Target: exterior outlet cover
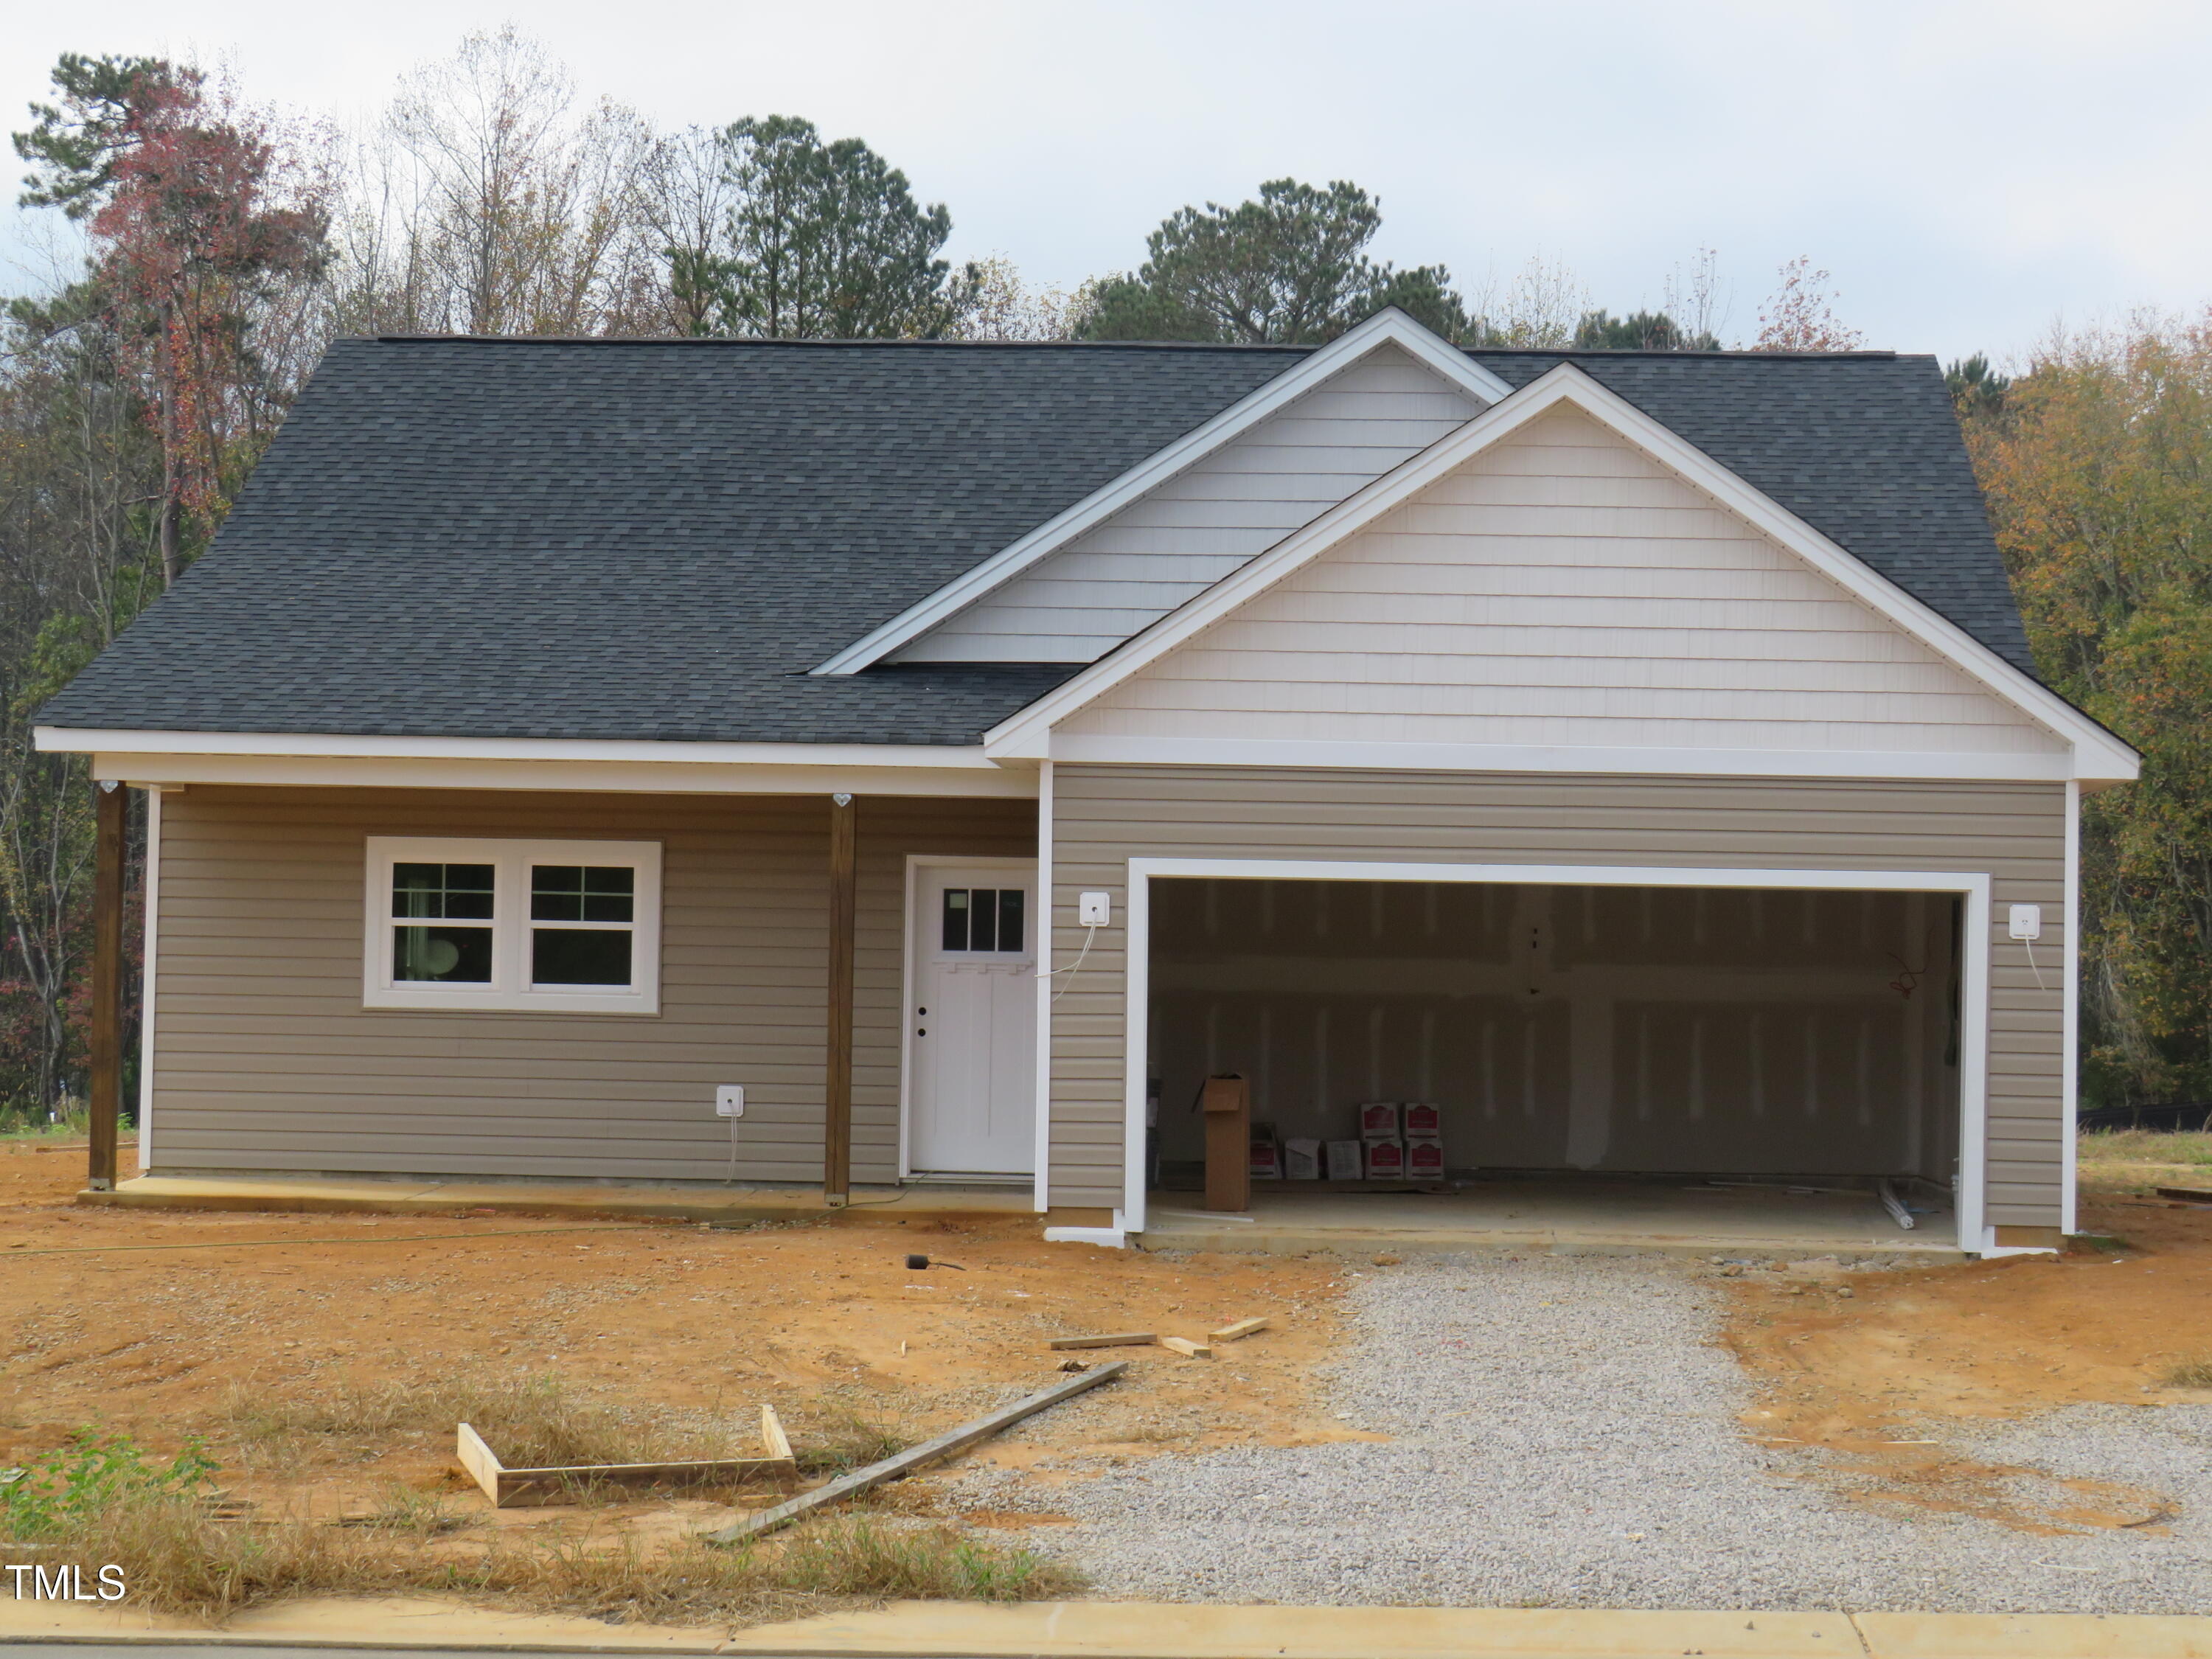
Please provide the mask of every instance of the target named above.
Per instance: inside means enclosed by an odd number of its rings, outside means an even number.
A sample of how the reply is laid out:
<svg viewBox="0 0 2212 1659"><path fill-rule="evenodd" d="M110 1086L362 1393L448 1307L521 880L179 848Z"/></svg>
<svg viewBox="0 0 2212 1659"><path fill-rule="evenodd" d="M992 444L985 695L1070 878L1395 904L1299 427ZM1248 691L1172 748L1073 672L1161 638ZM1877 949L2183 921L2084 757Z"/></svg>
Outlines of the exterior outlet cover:
<svg viewBox="0 0 2212 1659"><path fill-rule="evenodd" d="M2009 907L2009 937L2018 940L2033 940L2039 938L2041 930L2041 907L2034 904L2015 904Z"/></svg>
<svg viewBox="0 0 2212 1659"><path fill-rule="evenodd" d="M1104 927L1109 924L1111 914L1110 894L1102 891L1085 891L1079 895L1079 923L1087 927Z"/></svg>
<svg viewBox="0 0 2212 1659"><path fill-rule="evenodd" d="M718 1085L715 1093L715 1109L718 1116L731 1118L743 1117L744 1110L744 1088L741 1085Z"/></svg>

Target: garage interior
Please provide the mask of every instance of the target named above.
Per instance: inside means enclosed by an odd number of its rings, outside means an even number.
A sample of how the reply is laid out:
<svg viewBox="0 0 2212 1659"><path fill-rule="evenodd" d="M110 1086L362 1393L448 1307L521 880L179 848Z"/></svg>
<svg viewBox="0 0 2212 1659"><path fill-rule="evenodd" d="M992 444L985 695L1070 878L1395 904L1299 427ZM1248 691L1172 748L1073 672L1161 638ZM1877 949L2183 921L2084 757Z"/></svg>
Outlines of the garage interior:
<svg viewBox="0 0 2212 1659"><path fill-rule="evenodd" d="M1149 1040L1154 1234L1203 1230L1203 1080L1232 1072L1248 1079L1255 1133L1279 1144L1358 1140L1364 1102L1433 1103L1443 1144L1441 1179L1254 1179L1253 1219L1324 1228L1475 1230L1504 1237L1778 1248L1956 1249L1952 1192L1958 1157L1960 902L1954 893L1508 884L1157 878L1153 883ZM1881 1196L1884 1184L1916 1224L1906 1230Z"/></svg>

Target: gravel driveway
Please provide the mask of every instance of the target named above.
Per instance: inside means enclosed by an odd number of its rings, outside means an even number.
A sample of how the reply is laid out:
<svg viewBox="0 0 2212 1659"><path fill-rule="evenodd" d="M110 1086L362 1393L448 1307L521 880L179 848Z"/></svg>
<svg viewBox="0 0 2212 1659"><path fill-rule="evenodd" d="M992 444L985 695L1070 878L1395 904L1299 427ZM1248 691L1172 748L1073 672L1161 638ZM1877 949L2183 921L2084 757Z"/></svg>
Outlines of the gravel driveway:
<svg viewBox="0 0 2212 1659"><path fill-rule="evenodd" d="M2167 1538L2125 1530L2039 1537L1964 1516L1894 1516L1861 1510L1793 1474L1816 1455L1748 1445L1734 1420L1750 1393L1734 1359L1713 1345L1718 1298L1684 1264L1653 1259L1485 1256L1420 1260L1358 1279L1349 1299L1358 1343L1332 1382L1341 1414L1394 1440L1153 1458L1041 1493L988 1469L958 1482L958 1504L1058 1510L1082 1524L1033 1530L1027 1541L1079 1563L1103 1596L1188 1601L1460 1605L2159 1612L2212 1612L2212 1407L2072 1407L2020 1424L1941 1430L1947 1442L1986 1460L2141 1483L2177 1498L2185 1514Z"/></svg>

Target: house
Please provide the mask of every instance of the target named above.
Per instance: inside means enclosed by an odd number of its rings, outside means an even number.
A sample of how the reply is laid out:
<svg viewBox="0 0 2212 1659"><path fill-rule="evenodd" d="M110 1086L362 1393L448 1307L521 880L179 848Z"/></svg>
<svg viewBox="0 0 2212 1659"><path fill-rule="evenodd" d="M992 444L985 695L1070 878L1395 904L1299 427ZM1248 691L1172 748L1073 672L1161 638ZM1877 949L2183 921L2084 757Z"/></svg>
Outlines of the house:
<svg viewBox="0 0 2212 1659"><path fill-rule="evenodd" d="M2133 752L2038 681L1936 364L1923 356L1461 350L1389 311L1323 347L390 338L336 343L206 558L43 712L38 741L153 798L142 1157L153 1171L793 1184L844 1199L856 1184L1012 1182L1062 1235L1120 1242L1198 1153L1197 1083L1236 1070L1282 1137L1346 1138L1364 1099L1436 1102L1449 1165L1499 1170L1887 1181L1951 1213L1966 1250L2051 1249L2071 1225L2079 799L2136 775Z"/></svg>

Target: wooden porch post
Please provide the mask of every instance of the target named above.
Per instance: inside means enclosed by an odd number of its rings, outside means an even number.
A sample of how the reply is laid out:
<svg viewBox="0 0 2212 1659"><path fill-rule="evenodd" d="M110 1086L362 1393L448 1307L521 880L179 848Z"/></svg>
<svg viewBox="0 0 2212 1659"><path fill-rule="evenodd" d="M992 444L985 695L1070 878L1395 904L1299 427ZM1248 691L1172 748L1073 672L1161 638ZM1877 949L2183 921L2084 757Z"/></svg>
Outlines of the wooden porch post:
<svg viewBox="0 0 2212 1659"><path fill-rule="evenodd" d="M856 805L853 795L840 793L832 797L830 822L830 915L823 1184L825 1200L837 1206L848 1200L850 1178L856 894Z"/></svg>
<svg viewBox="0 0 2212 1659"><path fill-rule="evenodd" d="M94 936L89 1043L90 1070L88 1188L98 1192L112 1189L118 1171L118 1130L120 1103L123 965L123 912L126 793L118 782L95 782L96 830L94 899Z"/></svg>

